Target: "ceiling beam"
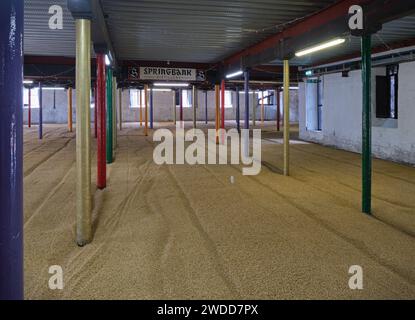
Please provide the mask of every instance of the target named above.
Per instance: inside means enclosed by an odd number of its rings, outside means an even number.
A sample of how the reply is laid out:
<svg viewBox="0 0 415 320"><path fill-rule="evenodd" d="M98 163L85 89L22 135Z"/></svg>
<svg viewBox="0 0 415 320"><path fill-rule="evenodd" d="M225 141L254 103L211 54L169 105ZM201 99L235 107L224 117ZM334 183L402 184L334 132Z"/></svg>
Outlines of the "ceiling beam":
<svg viewBox="0 0 415 320"><path fill-rule="evenodd" d="M100 0L67 0L68 8L75 19L84 18L91 19L91 39L93 43L95 53L100 53L109 54L113 61L113 65L116 70L118 66L116 55L110 36L103 11L102 5Z"/></svg>
<svg viewBox="0 0 415 320"><path fill-rule="evenodd" d="M294 55L296 51L332 38L350 34L350 30L348 25L349 15L349 8L353 5L361 5L363 8L365 23L365 28L376 30L384 23L403 16L411 14L415 9L415 1L399 0L341 0L331 6L305 18L298 22L293 24L280 32L223 60L222 65L228 69L241 69L250 68L256 65L266 63L277 59L281 60L290 58Z"/></svg>

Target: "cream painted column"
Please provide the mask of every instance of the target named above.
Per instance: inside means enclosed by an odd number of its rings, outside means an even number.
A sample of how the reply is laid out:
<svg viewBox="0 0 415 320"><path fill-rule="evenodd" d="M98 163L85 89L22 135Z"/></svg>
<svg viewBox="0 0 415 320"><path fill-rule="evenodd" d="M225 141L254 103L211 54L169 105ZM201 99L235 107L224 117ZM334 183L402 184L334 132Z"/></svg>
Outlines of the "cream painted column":
<svg viewBox="0 0 415 320"><path fill-rule="evenodd" d="M76 167L77 171L76 176L76 210L77 214L76 239L78 245L83 246L91 241L92 234L91 219L91 154L90 107L91 73L91 22L87 19L77 19L76 23L76 110Z"/></svg>
<svg viewBox="0 0 415 320"><path fill-rule="evenodd" d="M284 139L284 175L287 176L289 175L289 154L290 148L289 150L290 136L290 122L289 107L290 109L289 100L290 74L289 65L289 61L284 59L284 73L283 77L284 87L284 129L283 133Z"/></svg>

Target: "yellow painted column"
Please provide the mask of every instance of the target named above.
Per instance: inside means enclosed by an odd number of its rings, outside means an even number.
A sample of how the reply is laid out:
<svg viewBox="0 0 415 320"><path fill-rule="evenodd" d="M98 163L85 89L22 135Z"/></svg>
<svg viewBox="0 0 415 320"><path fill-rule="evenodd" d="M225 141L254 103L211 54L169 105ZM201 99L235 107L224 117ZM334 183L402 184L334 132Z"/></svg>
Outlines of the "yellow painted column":
<svg viewBox="0 0 415 320"><path fill-rule="evenodd" d="M289 100L290 75L289 65L289 61L284 59L284 74L283 78L284 88L284 129L283 133L284 139L284 175L287 176L289 175L289 152L290 134L289 107L290 109Z"/></svg>
<svg viewBox="0 0 415 320"><path fill-rule="evenodd" d="M73 125L72 112L73 108L72 97L72 87L69 87L68 90L67 95L68 93L68 108L67 112L68 124L68 128L69 132L73 132Z"/></svg>
<svg viewBox="0 0 415 320"><path fill-rule="evenodd" d="M121 88L117 89L119 90L119 104L118 102L119 110L119 128L121 132L122 128L122 90Z"/></svg>
<svg viewBox="0 0 415 320"><path fill-rule="evenodd" d="M90 113L91 68L91 24L90 20L84 19L76 19L76 83L77 87L76 100L77 105L76 120L76 209L77 214L76 239L78 245L83 246L91 241L92 234L91 213L92 206L91 201L91 156L90 152L91 148Z"/></svg>
<svg viewBox="0 0 415 320"><path fill-rule="evenodd" d="M145 124L144 131L145 136L148 136L148 86L147 83L144 87L144 93L145 97L144 101L145 105L144 116L144 120Z"/></svg>

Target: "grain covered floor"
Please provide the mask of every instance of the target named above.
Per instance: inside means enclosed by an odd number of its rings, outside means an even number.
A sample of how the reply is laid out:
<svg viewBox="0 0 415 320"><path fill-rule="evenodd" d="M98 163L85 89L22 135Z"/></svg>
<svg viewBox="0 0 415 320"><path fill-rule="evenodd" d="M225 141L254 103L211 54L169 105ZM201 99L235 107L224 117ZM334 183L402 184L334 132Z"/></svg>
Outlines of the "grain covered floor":
<svg viewBox="0 0 415 320"><path fill-rule="evenodd" d="M301 142L291 144L292 177L284 177L278 173L282 166L281 134L276 134L268 124L263 134L262 155L264 165L259 176L242 176L239 166L231 165L184 165L158 166L152 161L153 145L151 137L146 138L136 124L130 124L119 134L116 161L108 167L108 187L103 191L95 191L95 150L92 162L94 201L94 241L82 249L75 245L75 134L66 132L66 126L46 125L44 140L37 140L37 127L25 128L24 145L25 269L25 294L27 299L235 299L300 299L415 298L415 168L380 160L374 160L373 193L373 218L360 213L360 155ZM364 274L364 290L352 291L348 286L350 265L362 265ZM64 289L52 291L48 287L50 265L61 265L64 273Z"/></svg>

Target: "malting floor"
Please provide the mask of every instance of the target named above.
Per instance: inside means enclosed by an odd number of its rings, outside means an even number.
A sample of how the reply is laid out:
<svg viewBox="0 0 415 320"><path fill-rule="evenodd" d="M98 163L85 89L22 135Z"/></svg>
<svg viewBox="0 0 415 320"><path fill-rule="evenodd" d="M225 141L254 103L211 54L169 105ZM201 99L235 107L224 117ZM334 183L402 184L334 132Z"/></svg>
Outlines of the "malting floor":
<svg viewBox="0 0 415 320"><path fill-rule="evenodd" d="M25 128L24 143L25 275L25 294L27 299L287 299L333 298L338 299L415 298L415 168L381 160L374 160L373 189L373 217L360 213L361 179L360 155L297 141L291 145L291 177L279 174L283 164L281 137L269 123L264 128L262 147L262 172L256 176L243 176L239 165L156 165L153 160L154 143L151 136L145 137L137 124L125 124L119 135L115 162L108 166L108 187L103 191L95 189L96 171L95 142L93 138L92 180L94 205L94 238L92 243L80 249L75 243L76 210L75 205L75 134L67 132L66 126L46 125L43 141L37 139L37 127ZM63 267L64 290L51 290L48 286L50 265L59 265ZM348 269L352 264L363 267L363 290L350 290Z"/></svg>

